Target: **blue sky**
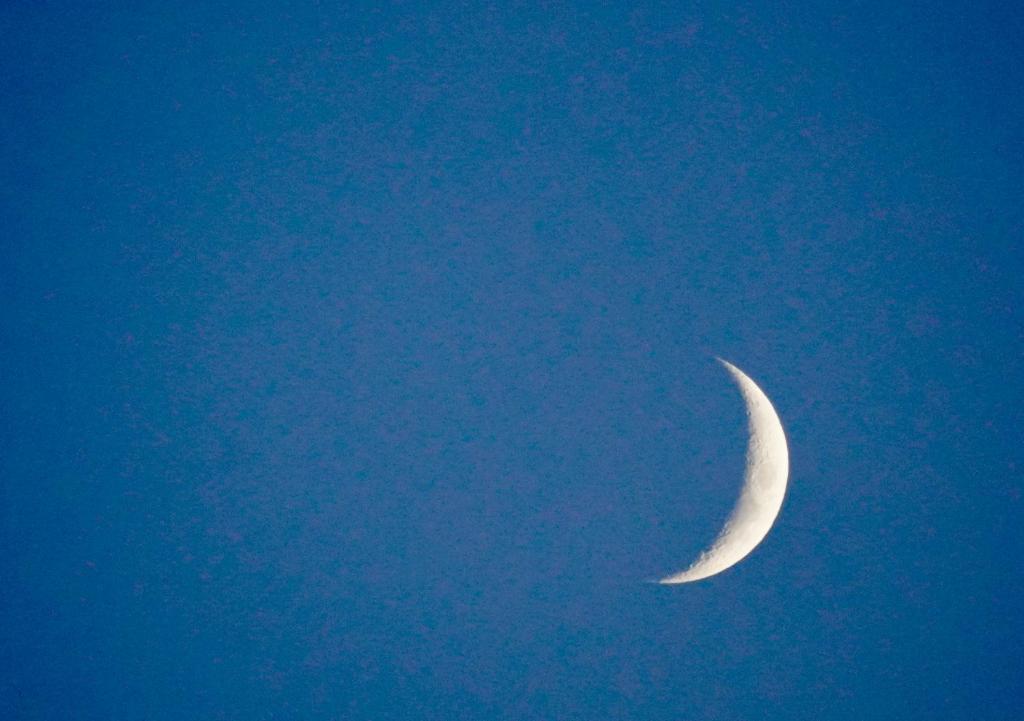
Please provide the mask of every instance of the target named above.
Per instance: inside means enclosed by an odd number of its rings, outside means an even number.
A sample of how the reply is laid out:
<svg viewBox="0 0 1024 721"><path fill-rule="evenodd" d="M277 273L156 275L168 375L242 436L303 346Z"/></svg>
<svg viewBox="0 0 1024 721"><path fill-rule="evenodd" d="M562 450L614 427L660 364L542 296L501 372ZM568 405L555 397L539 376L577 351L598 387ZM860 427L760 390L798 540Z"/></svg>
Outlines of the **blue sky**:
<svg viewBox="0 0 1024 721"><path fill-rule="evenodd" d="M247 2L210 5L9 3L0 11L2 292L3 530L0 711L10 719L766 719L1015 719L1024 690L1022 674L1021 273L1024 14L1005 3L809 4L301 5ZM737 567L700 583L664 589L641 580L681 569L712 539L737 495L745 445L742 400L714 355L734 361L771 396L789 435L792 471L784 509L766 541Z"/></svg>

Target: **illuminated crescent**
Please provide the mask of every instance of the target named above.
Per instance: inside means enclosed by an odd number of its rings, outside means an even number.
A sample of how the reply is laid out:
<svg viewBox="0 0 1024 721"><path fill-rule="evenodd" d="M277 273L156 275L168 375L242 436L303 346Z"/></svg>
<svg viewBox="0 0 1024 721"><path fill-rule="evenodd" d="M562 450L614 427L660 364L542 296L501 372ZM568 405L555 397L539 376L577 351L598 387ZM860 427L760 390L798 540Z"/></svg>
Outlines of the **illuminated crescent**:
<svg viewBox="0 0 1024 721"><path fill-rule="evenodd" d="M700 580L726 570L747 556L765 537L771 528L782 506L787 486L789 467L788 447L781 422L768 398L750 378L729 362L718 359L732 375L745 401L749 427L749 438L744 482L738 501L713 544L706 550L685 570L661 579L660 584L677 584Z"/></svg>

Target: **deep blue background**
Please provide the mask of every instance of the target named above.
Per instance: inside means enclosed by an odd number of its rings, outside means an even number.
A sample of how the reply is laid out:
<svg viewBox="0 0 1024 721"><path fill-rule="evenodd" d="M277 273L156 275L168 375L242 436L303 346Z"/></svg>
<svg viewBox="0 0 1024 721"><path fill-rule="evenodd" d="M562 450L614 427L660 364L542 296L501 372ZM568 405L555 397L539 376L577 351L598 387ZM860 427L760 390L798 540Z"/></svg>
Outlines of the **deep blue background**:
<svg viewBox="0 0 1024 721"><path fill-rule="evenodd" d="M1024 696L1024 527L1021 441L1024 16L1016 3L820 3L496 6L263 6L250 2L198 5L13 2L0 10L0 134L2 493L0 713L10 719L1013 719ZM712 356L730 358L765 388L786 424L792 455L791 489L774 531L745 563L702 583L664 589L640 580L682 568L713 536L733 501L743 468L742 400Z"/></svg>

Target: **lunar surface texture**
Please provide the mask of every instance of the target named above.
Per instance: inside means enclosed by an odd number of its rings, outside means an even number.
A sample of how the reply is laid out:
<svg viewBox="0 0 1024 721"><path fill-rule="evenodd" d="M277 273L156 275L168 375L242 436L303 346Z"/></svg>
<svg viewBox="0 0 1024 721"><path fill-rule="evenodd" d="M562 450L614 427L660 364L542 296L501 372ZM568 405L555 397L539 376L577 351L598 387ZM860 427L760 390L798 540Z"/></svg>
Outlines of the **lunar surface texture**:
<svg viewBox="0 0 1024 721"><path fill-rule="evenodd" d="M731 567L747 556L765 537L771 528L782 506L787 486L789 462L786 438L779 418L767 396L746 374L729 362L719 359L735 380L745 401L749 427L749 437L743 486L736 504L715 541L687 569L658 580L662 584L679 584L700 580L719 573Z"/></svg>

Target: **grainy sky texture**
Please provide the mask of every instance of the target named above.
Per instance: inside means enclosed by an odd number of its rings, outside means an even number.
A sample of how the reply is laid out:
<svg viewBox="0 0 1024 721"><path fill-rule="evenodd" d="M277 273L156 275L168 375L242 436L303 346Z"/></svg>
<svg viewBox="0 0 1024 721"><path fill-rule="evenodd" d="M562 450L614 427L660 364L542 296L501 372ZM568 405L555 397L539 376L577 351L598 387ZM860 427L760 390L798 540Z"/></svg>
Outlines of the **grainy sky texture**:
<svg viewBox="0 0 1024 721"><path fill-rule="evenodd" d="M552 719L1018 719L1024 691L1024 513L1021 440L1024 187L1024 16L1018 3L511 4L245 3L6 2L0 12L0 315L1 440L0 717L19 720ZM641 582L684 568L714 536L737 496L745 443L742 399L713 355L734 361L768 393L786 426L792 455L790 489L774 531L742 564L701 583L667 588Z"/></svg>

